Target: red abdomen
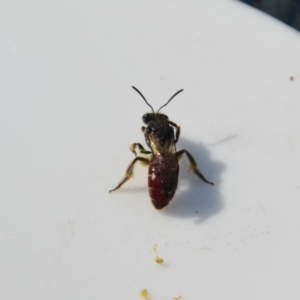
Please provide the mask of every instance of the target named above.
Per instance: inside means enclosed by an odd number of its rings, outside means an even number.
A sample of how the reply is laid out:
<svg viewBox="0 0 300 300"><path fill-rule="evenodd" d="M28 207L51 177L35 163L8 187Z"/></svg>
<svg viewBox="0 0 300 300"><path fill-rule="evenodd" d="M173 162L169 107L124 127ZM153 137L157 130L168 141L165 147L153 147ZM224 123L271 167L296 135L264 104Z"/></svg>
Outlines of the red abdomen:
<svg viewBox="0 0 300 300"><path fill-rule="evenodd" d="M149 167L148 179L148 183L149 193L151 200L156 209L160 209L166 206L170 201L173 197L175 193L177 188L179 168L178 161L176 155L169 154L165 155L156 155L152 157Z"/></svg>

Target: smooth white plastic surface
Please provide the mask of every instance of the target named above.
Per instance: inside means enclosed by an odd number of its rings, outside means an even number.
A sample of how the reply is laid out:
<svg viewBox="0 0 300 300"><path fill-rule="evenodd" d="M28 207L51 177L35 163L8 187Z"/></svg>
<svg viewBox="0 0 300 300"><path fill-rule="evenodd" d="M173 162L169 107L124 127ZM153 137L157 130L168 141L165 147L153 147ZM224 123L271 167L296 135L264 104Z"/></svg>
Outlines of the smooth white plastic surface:
<svg viewBox="0 0 300 300"><path fill-rule="evenodd" d="M298 275L299 267L300 183L300 37L299 33L270 17L236 1L174 1L74 2L70 1L36 2L2 2L0 6L0 102L0 183L0 299L20 299L140 299L139 292L146 287L151 300L172 299L181 295L182 300L209 299L299 299ZM210 187L189 172L186 158L181 159L178 191L169 205L161 211L155 210L148 197L146 168L137 165L134 178L113 194L108 193L121 179L133 156L128 147L134 142L145 144L141 130L143 114L150 111L141 97L132 89L132 84L139 89L156 110L180 88L186 89L161 111L182 128L178 149L186 148L194 155L202 172L216 186ZM156 255L164 259L162 266L154 262Z"/></svg>

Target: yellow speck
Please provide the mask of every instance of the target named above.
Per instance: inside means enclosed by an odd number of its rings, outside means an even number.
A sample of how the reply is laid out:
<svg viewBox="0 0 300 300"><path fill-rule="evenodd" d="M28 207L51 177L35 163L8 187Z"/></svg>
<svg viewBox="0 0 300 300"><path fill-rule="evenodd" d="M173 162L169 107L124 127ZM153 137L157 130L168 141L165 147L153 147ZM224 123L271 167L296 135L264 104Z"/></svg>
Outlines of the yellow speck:
<svg viewBox="0 0 300 300"><path fill-rule="evenodd" d="M149 296L148 298L149 295L147 289L143 289L140 291L140 295L146 300L150 300Z"/></svg>
<svg viewBox="0 0 300 300"><path fill-rule="evenodd" d="M161 264L163 263L163 259L157 256L156 255L155 261L156 263Z"/></svg>
<svg viewBox="0 0 300 300"><path fill-rule="evenodd" d="M154 244L153 247L153 251L157 251L157 244Z"/></svg>
<svg viewBox="0 0 300 300"><path fill-rule="evenodd" d="M174 297L173 300L181 300L181 296L177 297Z"/></svg>

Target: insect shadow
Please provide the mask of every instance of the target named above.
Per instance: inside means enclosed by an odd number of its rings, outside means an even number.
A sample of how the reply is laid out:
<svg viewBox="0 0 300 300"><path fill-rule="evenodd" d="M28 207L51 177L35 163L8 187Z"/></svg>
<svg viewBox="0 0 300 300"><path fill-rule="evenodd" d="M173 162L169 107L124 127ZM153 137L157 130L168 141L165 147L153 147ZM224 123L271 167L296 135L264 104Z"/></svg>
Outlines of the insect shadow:
<svg viewBox="0 0 300 300"><path fill-rule="evenodd" d="M196 222L202 222L220 212L223 207L223 202L219 190L221 182L221 176L226 167L224 163L217 161L211 159L208 150L200 143L196 143L182 137L177 146L177 150L187 149L191 152L195 159L201 172L210 180L214 182L214 186L207 185L191 172L189 172L189 166L188 161L184 158L181 159L180 166L178 189L174 198L170 203L170 205L160 212L166 215L173 217L185 218L196 217L198 221Z"/></svg>

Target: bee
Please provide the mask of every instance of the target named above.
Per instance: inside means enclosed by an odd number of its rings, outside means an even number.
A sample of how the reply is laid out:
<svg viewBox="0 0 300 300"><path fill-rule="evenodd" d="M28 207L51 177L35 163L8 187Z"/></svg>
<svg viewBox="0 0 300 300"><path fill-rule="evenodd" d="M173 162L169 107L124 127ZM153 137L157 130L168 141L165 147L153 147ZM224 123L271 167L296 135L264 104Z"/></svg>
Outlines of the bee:
<svg viewBox="0 0 300 300"><path fill-rule="evenodd" d="M144 165L148 166L148 188L150 197L153 204L156 209L161 209L168 205L174 196L178 184L179 166L178 162L185 153L190 163L190 168L194 173L198 177L207 184L215 185L206 179L197 166L197 164L191 153L184 149L179 151L176 150L176 143L178 142L180 134L180 126L169 120L167 115L160 113L161 109L169 104L173 98L183 91L183 88L177 92L162 106L156 112L143 95L135 86L131 87L142 97L145 102L151 109L153 113L147 113L143 115L142 120L147 126L142 126L142 131L144 135L146 143L150 150L146 150L140 143L133 143L129 148L136 156L129 165L125 173L124 177L118 185L108 192L113 192L117 190L134 175L134 165L138 162Z"/></svg>

